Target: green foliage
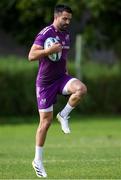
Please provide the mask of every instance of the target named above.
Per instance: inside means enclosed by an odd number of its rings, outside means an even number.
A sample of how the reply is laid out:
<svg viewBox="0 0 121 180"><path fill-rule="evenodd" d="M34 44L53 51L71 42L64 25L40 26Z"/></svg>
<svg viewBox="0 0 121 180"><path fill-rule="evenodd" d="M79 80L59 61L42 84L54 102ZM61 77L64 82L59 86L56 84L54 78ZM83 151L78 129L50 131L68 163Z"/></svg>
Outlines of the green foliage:
<svg viewBox="0 0 121 180"><path fill-rule="evenodd" d="M53 11L53 9L56 3L56 0L47 0L45 1L41 0L37 0L33 1L33 0L28 1L24 0L15 0L11 1L5 0L7 1L1 0L0 7L0 15L1 21L0 26L2 26L5 30L14 35L14 39L15 38L20 42L24 44L29 45L31 44L35 36L40 30L42 28L49 23L53 17L52 13ZM12 22L12 27L11 25ZM9 13L9 17L8 15Z"/></svg>
<svg viewBox="0 0 121 180"><path fill-rule="evenodd" d="M0 115L9 115L15 114L20 115L24 114L28 115L31 114L35 114L37 110L35 91L35 84L36 76L37 72L38 62L29 63L26 59L22 60L14 58L16 57L12 57L7 59L9 60L4 59L0 59L0 90L1 94L0 105ZM87 95L76 109L82 113L121 113L120 108L121 110L121 94L120 96L121 88L121 80L119 64L111 66L107 65L102 65L88 62L82 66L83 78L83 82L87 85L88 91ZM58 101L55 107L55 113L61 109L66 103L68 99L59 95ZM73 63L69 63L69 73L75 76L75 71Z"/></svg>
<svg viewBox="0 0 121 180"><path fill-rule="evenodd" d="M23 60L18 59L18 57L15 61L15 57L10 57L12 58L8 58L8 60L4 59L4 58L0 60L1 61L0 72L0 86L1 98L0 103L2 111L1 110L0 114L6 115L13 114L31 114L35 112L36 110L36 106L35 89L34 84L37 68L37 64L34 63L32 64L28 62L25 59Z"/></svg>
<svg viewBox="0 0 121 180"><path fill-rule="evenodd" d="M33 0L28 1L24 0L0 0L0 25L10 33L12 33L17 40L22 43L28 45L32 43L35 36L39 31L42 28L46 25L50 23L53 18L53 12L54 6L58 3L65 3L71 6L74 13L73 14L75 20L80 22L80 27L85 26L81 29L85 29L84 33L85 41L91 46L98 48L103 46L105 48L109 47L111 48L113 47L118 54L121 55L120 50L120 46L121 38L120 34L121 30L121 22L120 24L121 15L120 11L121 7L121 1L109 0L91 0L93 1L85 0L79 1L75 4L75 0L68 0L67 2L64 0ZM84 22L86 17L88 22Z"/></svg>

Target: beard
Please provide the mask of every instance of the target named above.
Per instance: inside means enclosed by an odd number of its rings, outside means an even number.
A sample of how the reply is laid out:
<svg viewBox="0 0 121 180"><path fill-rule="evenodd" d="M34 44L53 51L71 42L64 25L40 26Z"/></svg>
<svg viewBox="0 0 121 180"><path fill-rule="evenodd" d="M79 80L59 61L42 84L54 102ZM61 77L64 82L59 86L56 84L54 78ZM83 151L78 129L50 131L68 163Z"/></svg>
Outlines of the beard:
<svg viewBox="0 0 121 180"><path fill-rule="evenodd" d="M69 26L68 24L60 24L59 30L60 29L61 31L65 31L68 30Z"/></svg>

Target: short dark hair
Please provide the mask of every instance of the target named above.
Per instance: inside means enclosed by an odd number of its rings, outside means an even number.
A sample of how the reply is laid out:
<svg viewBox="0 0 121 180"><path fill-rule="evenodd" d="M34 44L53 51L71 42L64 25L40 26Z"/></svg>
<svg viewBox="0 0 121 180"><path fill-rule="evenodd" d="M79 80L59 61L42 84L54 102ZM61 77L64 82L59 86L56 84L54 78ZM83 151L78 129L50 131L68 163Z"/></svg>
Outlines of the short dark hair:
<svg viewBox="0 0 121 180"><path fill-rule="evenodd" d="M72 14L73 13L72 10L68 5L64 4L58 4L55 6L54 13L57 13L65 11Z"/></svg>

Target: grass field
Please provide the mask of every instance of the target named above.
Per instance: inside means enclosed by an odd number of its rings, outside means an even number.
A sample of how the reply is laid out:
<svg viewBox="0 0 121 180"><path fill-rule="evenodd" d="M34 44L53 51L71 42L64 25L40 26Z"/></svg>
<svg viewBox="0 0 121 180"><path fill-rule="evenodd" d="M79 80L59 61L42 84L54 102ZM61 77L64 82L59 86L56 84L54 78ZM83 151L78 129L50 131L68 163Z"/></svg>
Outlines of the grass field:
<svg viewBox="0 0 121 180"><path fill-rule="evenodd" d="M48 179L121 179L121 117L81 117L78 115L72 115L70 125L73 132L69 135L65 135L61 132L59 124L55 122L52 125L48 133L47 140L45 145L44 158L44 163L46 170L48 174ZM31 162L34 156L34 143L35 133L37 126L37 120L35 117L35 123L23 123L1 124L0 127L0 179L37 179L34 170L32 169ZM18 122L23 121L23 119L19 118L13 118L13 122L18 120ZM5 119L9 122L9 118ZM32 120L30 117L30 121Z"/></svg>

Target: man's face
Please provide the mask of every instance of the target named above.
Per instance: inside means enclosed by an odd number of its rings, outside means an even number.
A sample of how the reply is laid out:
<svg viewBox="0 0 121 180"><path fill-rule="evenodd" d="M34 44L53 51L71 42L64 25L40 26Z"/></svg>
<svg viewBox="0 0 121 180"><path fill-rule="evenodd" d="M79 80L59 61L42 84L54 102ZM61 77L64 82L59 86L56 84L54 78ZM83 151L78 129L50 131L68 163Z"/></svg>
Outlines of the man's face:
<svg viewBox="0 0 121 180"><path fill-rule="evenodd" d="M59 30L64 31L68 28L69 25L72 18L72 14L65 11L61 12L63 13L58 13L56 17L55 17L57 22L58 28Z"/></svg>

